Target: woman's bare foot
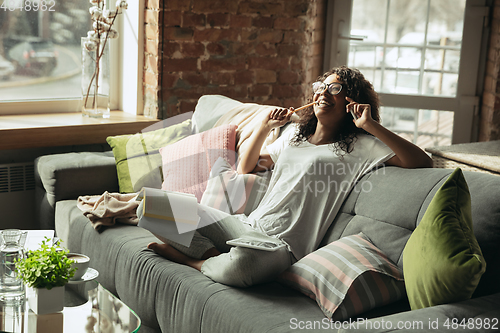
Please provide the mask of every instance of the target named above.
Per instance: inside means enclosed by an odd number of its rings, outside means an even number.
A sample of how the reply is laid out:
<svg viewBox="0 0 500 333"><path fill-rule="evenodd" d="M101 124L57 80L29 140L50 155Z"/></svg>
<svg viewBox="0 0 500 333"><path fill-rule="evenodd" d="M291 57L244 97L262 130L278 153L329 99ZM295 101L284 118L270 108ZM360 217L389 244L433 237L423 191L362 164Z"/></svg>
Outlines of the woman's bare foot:
<svg viewBox="0 0 500 333"><path fill-rule="evenodd" d="M147 244L147 248L152 250L156 253L172 261L189 266L201 271L201 267L205 260L200 260L192 258L182 253L170 245L165 243L163 244L159 244L155 242Z"/></svg>

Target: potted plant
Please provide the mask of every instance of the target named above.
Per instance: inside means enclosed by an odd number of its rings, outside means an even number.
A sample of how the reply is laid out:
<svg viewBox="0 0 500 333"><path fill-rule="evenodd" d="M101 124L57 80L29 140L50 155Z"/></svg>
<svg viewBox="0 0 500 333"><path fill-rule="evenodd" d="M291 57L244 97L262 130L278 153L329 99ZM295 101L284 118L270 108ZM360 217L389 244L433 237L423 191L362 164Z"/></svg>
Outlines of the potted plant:
<svg viewBox="0 0 500 333"><path fill-rule="evenodd" d="M28 303L33 312L39 314L43 314L57 312L62 310L64 305L64 286L74 274L76 270L72 265L74 261L67 258L68 250L59 248L59 242L49 245L50 239L46 237L42 242L40 248L36 250L27 251L25 258L21 259L16 262L16 270L27 287L33 289L29 291Z"/></svg>

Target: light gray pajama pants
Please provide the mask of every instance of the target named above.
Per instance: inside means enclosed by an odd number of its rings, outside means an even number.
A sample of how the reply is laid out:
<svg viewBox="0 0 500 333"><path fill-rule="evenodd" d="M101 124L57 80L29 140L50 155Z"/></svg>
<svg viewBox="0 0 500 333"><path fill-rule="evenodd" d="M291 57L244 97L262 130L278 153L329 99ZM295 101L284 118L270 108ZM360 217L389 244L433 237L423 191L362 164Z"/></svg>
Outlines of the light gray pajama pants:
<svg viewBox="0 0 500 333"><path fill-rule="evenodd" d="M207 250L214 247L222 253L218 256L207 259L202 266L201 272L216 282L238 287L247 287L261 283L271 281L293 264L294 258L285 246L273 252L240 247L232 247L226 244L226 241L240 237L244 234L258 240L276 242L281 241L257 231L234 216L207 206L199 204L198 209L201 227L194 235L190 247L186 247L182 245L168 241L176 249L190 257L200 259Z"/></svg>

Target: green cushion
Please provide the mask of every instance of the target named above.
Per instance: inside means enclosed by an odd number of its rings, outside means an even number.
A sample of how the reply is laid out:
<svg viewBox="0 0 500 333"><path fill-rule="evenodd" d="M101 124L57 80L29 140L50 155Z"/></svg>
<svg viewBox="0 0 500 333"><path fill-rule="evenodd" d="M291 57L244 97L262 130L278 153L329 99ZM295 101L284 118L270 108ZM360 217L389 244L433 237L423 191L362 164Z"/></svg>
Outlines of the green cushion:
<svg viewBox="0 0 500 333"><path fill-rule="evenodd" d="M191 133L191 118L178 124L152 131L128 135L115 136L107 138L107 142L112 148L115 159L118 177L119 187L121 193L130 193L139 191L143 186L157 188L161 188L162 180L162 175L161 168L162 160L158 150L163 147L176 142L190 135Z"/></svg>
<svg viewBox="0 0 500 333"><path fill-rule="evenodd" d="M480 279L486 268L486 264L478 243L474 235L471 212L471 201L468 187L461 170L457 168L436 193L428 207L420 223L414 231L405 246L403 254L403 270L408 297L412 310L469 299L478 285Z"/></svg>

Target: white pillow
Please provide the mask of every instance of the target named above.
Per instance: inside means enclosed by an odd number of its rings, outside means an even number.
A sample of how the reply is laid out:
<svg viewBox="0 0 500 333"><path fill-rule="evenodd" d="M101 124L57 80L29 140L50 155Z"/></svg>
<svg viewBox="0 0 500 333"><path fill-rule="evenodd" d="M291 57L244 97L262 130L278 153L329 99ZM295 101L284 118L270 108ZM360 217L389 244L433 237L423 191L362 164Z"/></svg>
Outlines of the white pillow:
<svg viewBox="0 0 500 333"><path fill-rule="evenodd" d="M235 107L243 104L243 103L222 95L205 95L200 97L196 106L192 119L192 134L197 134L212 128L217 121L227 112Z"/></svg>

